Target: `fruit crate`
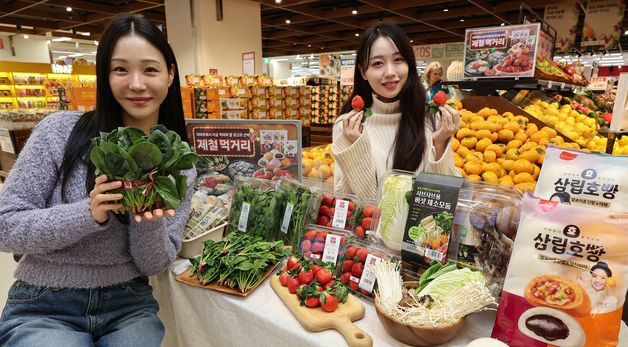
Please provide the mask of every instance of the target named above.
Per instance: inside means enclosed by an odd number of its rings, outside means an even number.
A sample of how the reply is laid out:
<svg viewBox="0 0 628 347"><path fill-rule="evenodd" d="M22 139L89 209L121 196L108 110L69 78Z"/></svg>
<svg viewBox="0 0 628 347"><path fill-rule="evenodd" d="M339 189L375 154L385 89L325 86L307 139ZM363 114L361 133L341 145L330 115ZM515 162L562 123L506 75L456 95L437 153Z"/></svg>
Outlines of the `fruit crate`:
<svg viewBox="0 0 628 347"><path fill-rule="evenodd" d="M483 108L489 106L497 110L500 114L506 112L510 112L516 115L521 115L526 117L530 122L534 124L540 129L544 127L554 128L550 125L545 123L538 118L526 112L522 109L500 96L471 96L461 100L464 108L473 112L477 112ZM560 131L556 131L558 135L563 137L566 142L575 143L575 141L561 132Z"/></svg>

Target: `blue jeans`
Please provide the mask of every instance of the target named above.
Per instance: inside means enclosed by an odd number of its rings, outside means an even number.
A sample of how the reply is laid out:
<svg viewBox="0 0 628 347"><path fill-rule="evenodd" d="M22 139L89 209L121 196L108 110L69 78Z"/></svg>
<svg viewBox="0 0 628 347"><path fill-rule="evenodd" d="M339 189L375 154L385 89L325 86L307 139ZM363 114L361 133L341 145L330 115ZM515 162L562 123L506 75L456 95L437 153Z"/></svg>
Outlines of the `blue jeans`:
<svg viewBox="0 0 628 347"><path fill-rule="evenodd" d="M71 347L96 346L100 347L117 346L144 346L159 347L164 335L164 327L157 315L159 307L152 295L152 288L145 279L138 278L125 283L104 288L86 289L62 289L34 286L18 280L12 286L9 292L7 302L0 319L0 346L45 346L56 347L60 346Z"/></svg>

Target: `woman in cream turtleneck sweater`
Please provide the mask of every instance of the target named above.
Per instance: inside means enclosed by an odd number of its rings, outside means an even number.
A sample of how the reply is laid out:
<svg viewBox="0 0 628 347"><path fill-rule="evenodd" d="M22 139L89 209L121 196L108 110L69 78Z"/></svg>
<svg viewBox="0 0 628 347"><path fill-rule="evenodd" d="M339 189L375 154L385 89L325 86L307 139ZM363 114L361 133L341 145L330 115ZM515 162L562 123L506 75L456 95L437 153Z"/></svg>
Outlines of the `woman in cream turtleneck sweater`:
<svg viewBox="0 0 628 347"><path fill-rule="evenodd" d="M343 108L343 114L334 125L332 151L336 163L334 175L336 192L355 194L362 198L376 198L378 183L387 171L395 169L417 172L427 172L445 175L460 176L454 165L450 138L458 129L460 116L456 110L448 106L440 107L440 116L434 117L425 111L424 92L416 72L415 58L409 39L397 25L385 23L369 28L357 52L353 94ZM351 99L358 94L364 99L366 108L370 108L373 114L364 120L364 111L352 110Z"/></svg>

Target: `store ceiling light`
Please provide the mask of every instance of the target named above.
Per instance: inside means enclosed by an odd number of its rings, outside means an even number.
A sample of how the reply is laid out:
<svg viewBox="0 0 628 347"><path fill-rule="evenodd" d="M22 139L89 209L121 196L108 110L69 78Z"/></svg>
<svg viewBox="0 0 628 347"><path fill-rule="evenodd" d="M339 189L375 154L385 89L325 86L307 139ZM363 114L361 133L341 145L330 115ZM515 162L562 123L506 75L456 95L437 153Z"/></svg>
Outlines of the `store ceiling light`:
<svg viewBox="0 0 628 347"><path fill-rule="evenodd" d="M450 11L446 8L442 10L444 11L442 12L446 12Z"/></svg>
<svg viewBox="0 0 628 347"><path fill-rule="evenodd" d="M51 40L55 42L71 41L71 38L67 37L60 37L62 38L57 38Z"/></svg>
<svg viewBox="0 0 628 347"><path fill-rule="evenodd" d="M415 41L411 40L409 41L412 43Z"/></svg>
<svg viewBox="0 0 628 347"><path fill-rule="evenodd" d="M357 9L354 8L354 10L353 8L351 13L354 15L357 15L358 13Z"/></svg>
<svg viewBox="0 0 628 347"><path fill-rule="evenodd" d="M308 47L312 47L312 45L310 44L308 44Z"/></svg>
<svg viewBox="0 0 628 347"><path fill-rule="evenodd" d="M355 33L355 36L358 37L361 35L359 33Z"/></svg>
<svg viewBox="0 0 628 347"><path fill-rule="evenodd" d="M464 19L460 19L460 22L464 22L465 20Z"/></svg>
<svg viewBox="0 0 628 347"><path fill-rule="evenodd" d="M24 36L23 34L23 37L24 39L28 39L29 37L29 36L25 34Z"/></svg>
<svg viewBox="0 0 628 347"><path fill-rule="evenodd" d="M500 27L501 26L505 26L505 23L501 23Z"/></svg>
<svg viewBox="0 0 628 347"><path fill-rule="evenodd" d="M290 19L286 19L285 22L286 24L290 24L291 22L291 20Z"/></svg>
<svg viewBox="0 0 628 347"><path fill-rule="evenodd" d="M628 31L627 29L624 33L624 35L628 35Z"/></svg>
<svg viewBox="0 0 628 347"><path fill-rule="evenodd" d="M94 43L97 47L99 43L97 40L94 40Z"/></svg>
<svg viewBox="0 0 628 347"><path fill-rule="evenodd" d="M275 3L280 4L282 1L283 0L275 0Z"/></svg>
<svg viewBox="0 0 628 347"><path fill-rule="evenodd" d="M66 11L69 12L73 11L72 10L72 7L66 7Z"/></svg>

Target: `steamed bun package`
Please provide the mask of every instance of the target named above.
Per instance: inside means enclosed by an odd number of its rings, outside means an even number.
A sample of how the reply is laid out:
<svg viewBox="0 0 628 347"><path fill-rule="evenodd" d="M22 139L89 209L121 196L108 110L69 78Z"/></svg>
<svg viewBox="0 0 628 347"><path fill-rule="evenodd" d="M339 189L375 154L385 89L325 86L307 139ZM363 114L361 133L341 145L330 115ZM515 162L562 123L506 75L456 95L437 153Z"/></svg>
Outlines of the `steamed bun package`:
<svg viewBox="0 0 628 347"><path fill-rule="evenodd" d="M617 346L623 306L628 286L628 213L614 213L606 210L586 208L538 199L528 195L523 200L521 218L508 269L492 335L512 347L536 347L555 346L568 347Z"/></svg>

